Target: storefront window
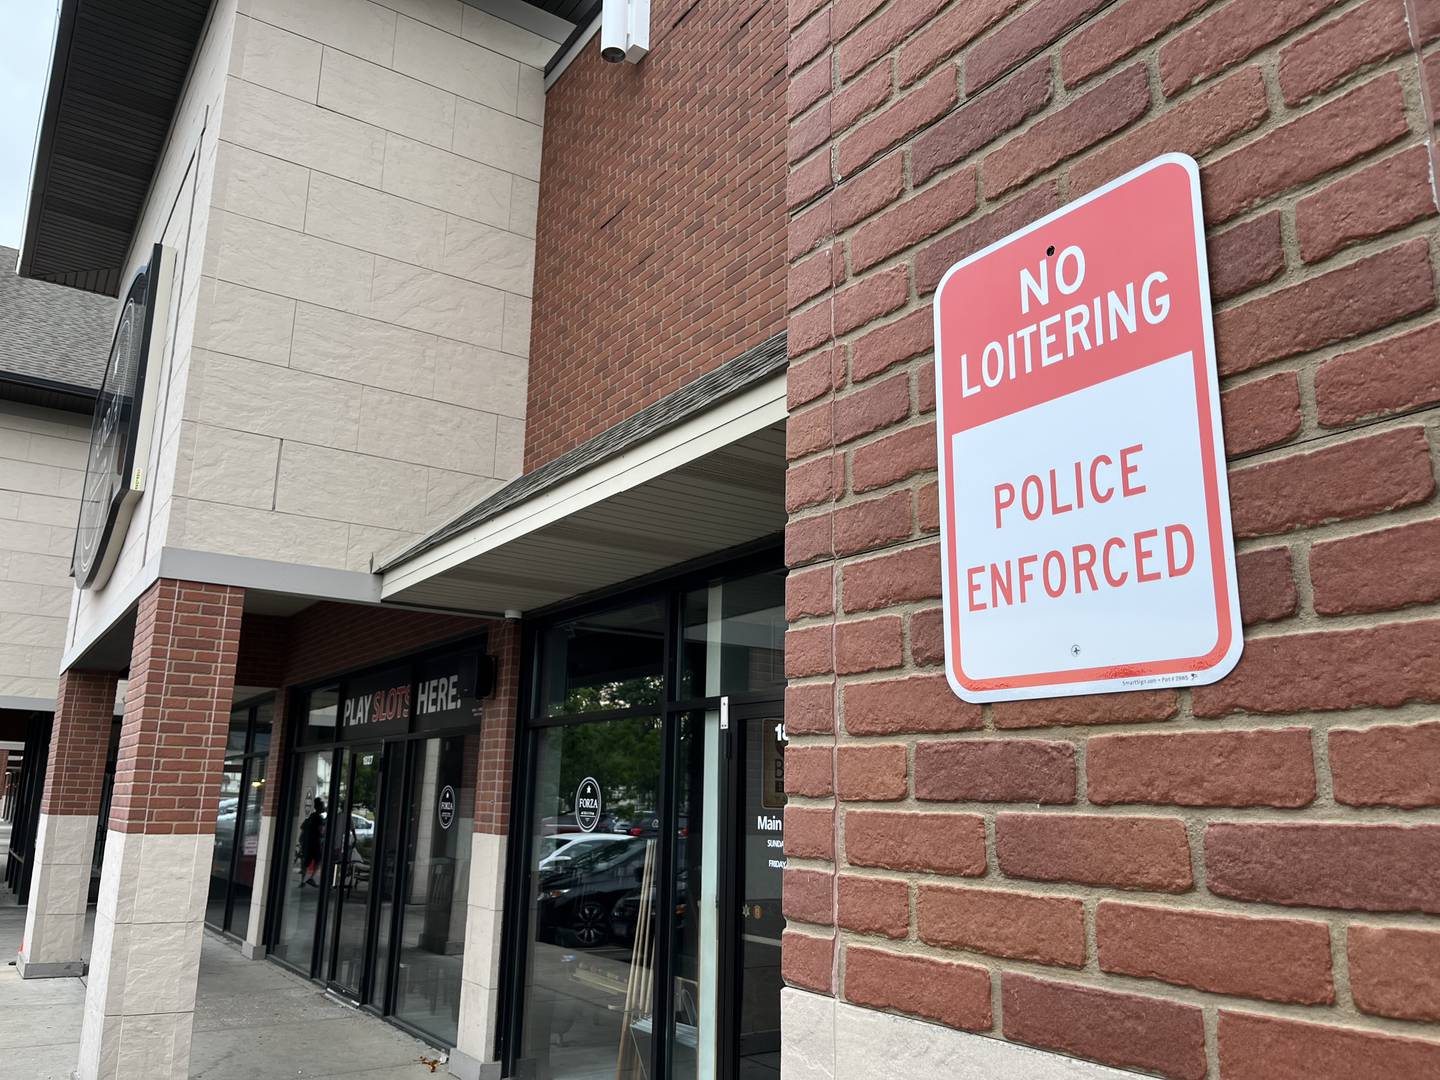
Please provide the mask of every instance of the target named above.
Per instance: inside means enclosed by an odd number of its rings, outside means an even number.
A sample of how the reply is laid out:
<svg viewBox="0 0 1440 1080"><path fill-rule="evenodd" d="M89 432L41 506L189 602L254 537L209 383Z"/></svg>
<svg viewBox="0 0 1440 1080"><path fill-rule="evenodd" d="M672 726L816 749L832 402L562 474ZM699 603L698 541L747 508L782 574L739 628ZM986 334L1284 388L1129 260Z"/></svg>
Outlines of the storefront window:
<svg viewBox="0 0 1440 1080"><path fill-rule="evenodd" d="M308 972L312 962L324 862L324 846L330 796L333 751L327 749L301 754L298 764L298 775L289 817L290 829L287 843L276 855L286 863L281 894L282 899L278 929L272 951L279 959Z"/></svg>
<svg viewBox="0 0 1440 1080"><path fill-rule="evenodd" d="M232 710L227 738L226 755L222 768L212 852L212 866L205 921L213 927L242 937L247 931L258 849L260 817L263 804L266 764L274 705L268 701Z"/></svg>
<svg viewBox="0 0 1440 1080"><path fill-rule="evenodd" d="M665 647L665 620L663 603L646 602L561 623L546 632L543 649L544 663L542 674L545 713L550 716L659 707L663 699L662 671Z"/></svg>
<svg viewBox="0 0 1440 1080"><path fill-rule="evenodd" d="M773 571L735 579L719 580L685 593L683 608L683 638L680 697L694 699L783 689L784 681L785 588L783 571Z"/></svg>

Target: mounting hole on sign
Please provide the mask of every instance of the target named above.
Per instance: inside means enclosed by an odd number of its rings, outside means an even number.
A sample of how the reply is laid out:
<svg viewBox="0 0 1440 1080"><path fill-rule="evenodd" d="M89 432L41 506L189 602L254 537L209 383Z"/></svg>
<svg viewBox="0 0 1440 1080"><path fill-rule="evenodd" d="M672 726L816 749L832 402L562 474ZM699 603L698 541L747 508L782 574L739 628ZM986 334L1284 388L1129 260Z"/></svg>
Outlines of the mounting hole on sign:
<svg viewBox="0 0 1440 1080"><path fill-rule="evenodd" d="M1055 255L1055 249L1054 245L1051 245L1046 248L1046 253L1047 257Z"/></svg>
<svg viewBox="0 0 1440 1080"><path fill-rule="evenodd" d="M1078 656L1082 650L1078 644L1072 644L1070 651L1073 656Z"/></svg>

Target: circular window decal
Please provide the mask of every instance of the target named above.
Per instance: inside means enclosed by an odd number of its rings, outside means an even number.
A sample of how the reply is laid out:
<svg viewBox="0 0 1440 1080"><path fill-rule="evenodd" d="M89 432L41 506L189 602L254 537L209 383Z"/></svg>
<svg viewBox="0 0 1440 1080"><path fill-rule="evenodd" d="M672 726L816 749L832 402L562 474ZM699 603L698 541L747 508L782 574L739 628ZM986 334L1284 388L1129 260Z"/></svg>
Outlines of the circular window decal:
<svg viewBox="0 0 1440 1080"><path fill-rule="evenodd" d="M456 802L456 795L455 790L451 785L446 785L440 790L437 810L439 823L443 830L448 830L453 824Z"/></svg>
<svg viewBox="0 0 1440 1080"><path fill-rule="evenodd" d="M593 777L588 777L581 781L576 793L575 802L575 816L578 827L586 833L594 831L599 823L602 807L602 796L599 784Z"/></svg>

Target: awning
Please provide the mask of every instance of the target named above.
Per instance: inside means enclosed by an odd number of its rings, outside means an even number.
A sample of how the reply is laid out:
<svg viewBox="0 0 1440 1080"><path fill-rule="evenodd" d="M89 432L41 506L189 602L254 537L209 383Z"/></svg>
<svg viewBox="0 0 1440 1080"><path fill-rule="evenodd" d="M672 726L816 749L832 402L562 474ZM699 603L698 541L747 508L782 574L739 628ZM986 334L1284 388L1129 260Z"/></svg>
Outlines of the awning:
<svg viewBox="0 0 1440 1080"><path fill-rule="evenodd" d="M380 568L384 600L473 612L529 611L782 533L785 522L785 337L781 333L537 470L516 480Z"/></svg>

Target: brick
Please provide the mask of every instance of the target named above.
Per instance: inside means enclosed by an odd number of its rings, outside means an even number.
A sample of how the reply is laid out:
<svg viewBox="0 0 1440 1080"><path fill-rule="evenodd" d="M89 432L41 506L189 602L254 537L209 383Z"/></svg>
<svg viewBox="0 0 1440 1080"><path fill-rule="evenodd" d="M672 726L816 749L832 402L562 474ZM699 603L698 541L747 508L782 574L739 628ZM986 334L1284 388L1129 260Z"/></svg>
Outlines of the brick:
<svg viewBox="0 0 1440 1080"><path fill-rule="evenodd" d="M1219 301L1232 298L1272 280L1285 269L1285 261L1280 212L1276 211L1236 225L1207 239L1208 259L1212 300Z"/></svg>
<svg viewBox="0 0 1440 1080"><path fill-rule="evenodd" d="M876 65L859 77L846 84L836 93L831 114L832 123L831 134L838 135L849 129L860 119L889 100L892 90L892 64L888 60Z"/></svg>
<svg viewBox="0 0 1440 1080"><path fill-rule="evenodd" d="M932 482L923 486L916 494L916 520L917 530L922 534L933 534L939 532L938 482Z"/></svg>
<svg viewBox="0 0 1440 1080"><path fill-rule="evenodd" d="M1179 1080L1203 1080L1207 1067L1202 1011L1196 1006L1131 994L1055 982L1006 971L1001 982L1003 1029L1006 1039L1122 1068L1141 1069Z"/></svg>
<svg viewBox="0 0 1440 1080"><path fill-rule="evenodd" d="M928 800L1062 804L1074 803L1076 787L1075 749L1070 743L1027 739L922 742L916 745L915 770L915 792L917 799Z"/></svg>
<svg viewBox="0 0 1440 1080"><path fill-rule="evenodd" d="M916 253L914 260L916 292L922 297L933 291L946 271L957 262L1057 208L1060 204L1057 186L1051 181L1030 188L998 207L971 219L955 230L930 242Z"/></svg>
<svg viewBox="0 0 1440 1080"><path fill-rule="evenodd" d="M924 666L941 663L944 656L943 623L942 612L938 608L914 613L909 616L909 628L908 632L911 658L915 664Z"/></svg>
<svg viewBox="0 0 1440 1080"><path fill-rule="evenodd" d="M835 295L833 332L839 336L893 311L904 304L908 298L908 275L905 267L899 266L879 272L846 287Z"/></svg>
<svg viewBox="0 0 1440 1080"><path fill-rule="evenodd" d="M1218 363L1222 375L1231 375L1373 331L1434 306L1434 284L1426 239L1417 238L1217 314L1215 323Z"/></svg>
<svg viewBox="0 0 1440 1080"><path fill-rule="evenodd" d="M830 342L834 336L834 303L829 297L800 312L791 315L787 324L787 350L790 357L799 356Z"/></svg>
<svg viewBox="0 0 1440 1080"><path fill-rule="evenodd" d="M896 155L880 160L838 187L835 192L834 224L836 229L843 230L871 216L898 198L904 187L903 155Z"/></svg>
<svg viewBox="0 0 1440 1080"><path fill-rule="evenodd" d="M954 887L920 884L916 908L919 938L927 944L1046 964L1079 968L1085 963L1086 949L1083 901L1075 898L986 889Z"/></svg>
<svg viewBox="0 0 1440 1080"><path fill-rule="evenodd" d="M933 312L927 307L919 309L892 322L875 327L854 341L851 347L850 377L852 381L859 382L884 372L894 365L931 350L933 346Z"/></svg>
<svg viewBox="0 0 1440 1080"><path fill-rule="evenodd" d="M833 792L833 761L832 748L827 746L802 746L790 745L784 754L785 788L788 795L815 797L830 796Z"/></svg>
<svg viewBox="0 0 1440 1080"><path fill-rule="evenodd" d="M828 100L822 102L803 118L791 122L787 127L787 159L792 165L801 161L812 152L829 141L832 127L832 105Z"/></svg>
<svg viewBox="0 0 1440 1080"><path fill-rule="evenodd" d="M832 27L833 39L837 41L843 40L858 26L884 4L886 0L836 0L832 10Z"/></svg>
<svg viewBox="0 0 1440 1080"><path fill-rule="evenodd" d="M1230 479L1233 524L1237 537L1273 535L1328 522L1354 519L1426 501L1435 489L1424 428L1409 427L1335 444L1324 449L1290 456L1232 472Z"/></svg>
<svg viewBox="0 0 1440 1080"><path fill-rule="evenodd" d="M849 810L844 817L845 857L851 865L908 871L919 871L960 876L982 876L986 870L984 821L979 815L947 813L924 813L871 810Z"/></svg>
<svg viewBox="0 0 1440 1080"><path fill-rule="evenodd" d="M995 703L992 707L992 719L996 729L1009 730L1059 726L1085 726L1162 721L1172 718L1179 711L1175 691L1155 690L1113 694L1076 696Z"/></svg>
<svg viewBox="0 0 1440 1080"><path fill-rule="evenodd" d="M1303 711L1327 711L1368 706L1395 707L1411 701L1440 701L1440 674L1432 660L1440 651L1440 621L1429 620L1337 631L1258 638L1248 642L1237 669L1221 683L1191 691L1195 715L1211 718L1239 711L1273 714Z"/></svg>
<svg viewBox="0 0 1440 1080"><path fill-rule="evenodd" d="M838 747L836 760L837 772L837 795L843 800L891 801L903 798L908 794L908 767L906 746L897 744L882 745L849 744Z"/></svg>
<svg viewBox="0 0 1440 1080"><path fill-rule="evenodd" d="M1440 37L1440 3L1435 0L1415 0L1413 8L1416 14L1416 28L1421 44L1428 44Z"/></svg>
<svg viewBox="0 0 1440 1080"><path fill-rule="evenodd" d="M842 873L838 879L838 923L842 928L856 932L874 934L900 939L907 937L909 926L909 884L905 879L884 878Z"/></svg>
<svg viewBox="0 0 1440 1080"><path fill-rule="evenodd" d="M1354 910L1440 913L1440 825L1417 825L1302 823L1211 823L1205 831L1206 881L1212 893L1233 899L1296 906L1313 906Z"/></svg>
<svg viewBox="0 0 1440 1080"><path fill-rule="evenodd" d="M1278 918L1261 918L1105 901L1096 907L1096 935L1100 968L1105 972L1153 979L1210 992L1299 1004L1326 1004L1334 1002L1329 927L1323 922Z"/></svg>
<svg viewBox="0 0 1440 1080"><path fill-rule="evenodd" d="M897 667L903 662L903 625L900 616L883 616L875 618L840 623L835 626L835 666L837 674L852 674L882 670Z"/></svg>
<svg viewBox="0 0 1440 1080"><path fill-rule="evenodd" d="M951 5L949 9L926 25L925 32L906 42L900 56L898 73L901 85L907 85L927 73L939 64L955 56L968 44L1021 4L1021 0L971 0L971 2Z"/></svg>
<svg viewBox="0 0 1440 1080"><path fill-rule="evenodd" d="M1283 443L1298 434L1301 424L1298 375L1294 372L1283 372L1266 378L1234 387L1222 394L1222 419L1227 457L1234 458Z"/></svg>
<svg viewBox="0 0 1440 1080"><path fill-rule="evenodd" d="M1296 231L1302 259L1309 263L1319 262L1350 245L1385 234L1436 214L1435 198L1430 183L1428 149L1422 145L1401 151L1332 183L1316 193L1299 201L1296 206Z"/></svg>
<svg viewBox="0 0 1440 1080"><path fill-rule="evenodd" d="M952 108L956 104L957 91L954 79L943 72L895 101L881 112L854 129L838 143L837 172L841 178L852 175L871 160L933 122Z"/></svg>
<svg viewBox="0 0 1440 1080"><path fill-rule="evenodd" d="M1440 601L1440 518L1316 544L1311 550L1310 570L1317 612L1326 615L1394 610L1410 604Z"/></svg>
<svg viewBox="0 0 1440 1080"><path fill-rule="evenodd" d="M784 813L784 852L789 857L834 860L834 810L827 808L801 806L793 803L786 806Z"/></svg>
<svg viewBox="0 0 1440 1080"><path fill-rule="evenodd" d="M984 968L910 955L902 955L854 945L846 947L844 997L854 1004L899 1011L937 1021L962 1030L987 1031L992 1025L990 975Z"/></svg>
<svg viewBox="0 0 1440 1080"><path fill-rule="evenodd" d="M901 373L835 399L833 407L835 442L841 443L849 442L906 418L910 408L909 379Z"/></svg>
<svg viewBox="0 0 1440 1080"><path fill-rule="evenodd" d="M1065 87L1073 87L1124 59L1178 25L1209 4L1213 0L1129 0L1112 6L1071 37L1059 53Z"/></svg>
<svg viewBox="0 0 1440 1080"><path fill-rule="evenodd" d="M897 492L845 506L835 512L835 555L850 555L866 553L910 537L912 522L911 497L908 491Z"/></svg>
<svg viewBox="0 0 1440 1080"><path fill-rule="evenodd" d="M833 614L834 608L834 576L832 568L827 566L801 571L791 572L786 578L786 618L791 622L810 616L821 616Z"/></svg>
<svg viewBox="0 0 1440 1080"><path fill-rule="evenodd" d="M792 460L829 447L833 439L832 426L832 408L829 402L823 402L811 408L791 413L787 416L786 431L787 457Z"/></svg>
<svg viewBox="0 0 1440 1080"><path fill-rule="evenodd" d="M812 355L802 360L791 360L787 372L787 407L793 412L838 388L843 378L843 349L838 348Z"/></svg>
<svg viewBox="0 0 1440 1080"><path fill-rule="evenodd" d="M964 67L965 93L974 95L1014 67L1047 48L1073 28L1106 6L1111 0L1041 0L1002 26L986 34L969 49Z"/></svg>
<svg viewBox="0 0 1440 1080"><path fill-rule="evenodd" d="M1173 37L1162 46L1159 53L1161 83L1166 95L1172 95L1241 61L1308 22L1331 6L1331 0L1270 0L1264 3L1240 2L1225 4L1212 14Z"/></svg>
<svg viewBox="0 0 1440 1080"><path fill-rule="evenodd" d="M834 938L800 933L787 929L782 934L781 975L787 985L826 994L833 993Z"/></svg>
<svg viewBox="0 0 1440 1080"><path fill-rule="evenodd" d="M815 204L791 216L788 225L786 235L786 246L787 258L794 260L812 250L822 241L832 236L835 230L834 194L828 194L816 200ZM797 355L793 349L790 355ZM815 160L821 160L818 154Z"/></svg>
<svg viewBox="0 0 1440 1080"><path fill-rule="evenodd" d="M830 682L805 684L789 684L785 690L785 722L788 734L829 734L834 732L834 684Z"/></svg>
<svg viewBox="0 0 1440 1080"><path fill-rule="evenodd" d="M1316 783L1309 729L1294 727L1256 731L1218 731L1098 736L1088 740L1086 755L1089 800L1096 804L1143 803L1194 806L1264 806L1295 808L1309 805L1315 799Z"/></svg>
<svg viewBox="0 0 1440 1080"><path fill-rule="evenodd" d="M826 456L791 465L786 472L786 510L791 512L832 500L843 485L843 460L838 456Z"/></svg>
<svg viewBox="0 0 1440 1080"><path fill-rule="evenodd" d="M1397 807L1407 809L1440 806L1440 721L1406 725L1384 725L1355 730L1333 728L1329 734L1329 757L1335 801L1344 805Z"/></svg>
<svg viewBox="0 0 1440 1080"><path fill-rule="evenodd" d="M1334 357L1318 367L1314 379L1318 417L1322 426L1337 427L1374 416L1393 414L1440 403L1440 324L1431 324Z"/></svg>
<svg viewBox="0 0 1440 1080"><path fill-rule="evenodd" d="M1394 73L1382 76L1274 130L1261 138L1204 167L1202 174L1206 221L1212 224L1225 221L1253 205L1349 163L1409 133L1401 84ZM1262 5L1243 5L1256 10ZM1241 5L1231 4L1221 12Z"/></svg>
<svg viewBox="0 0 1440 1080"><path fill-rule="evenodd" d="M1335 86L1363 67L1399 55L1411 47L1403 2L1392 0L1369 0L1364 4L1349 11L1282 49L1277 67L1279 87L1286 103L1292 106Z"/></svg>
<svg viewBox="0 0 1440 1080"><path fill-rule="evenodd" d="M1289 548L1276 547L1242 553L1236 557L1236 569L1242 621L1245 625L1282 619L1295 614L1298 609L1298 595Z"/></svg>
<svg viewBox="0 0 1440 1080"><path fill-rule="evenodd" d="M985 158L983 165L983 181L987 198L993 198L1031 179L1129 125L1148 110L1151 101L1144 64L1137 64L1117 74L1004 143Z"/></svg>
<svg viewBox="0 0 1440 1080"><path fill-rule="evenodd" d="M1362 1012L1399 1019L1440 1022L1440 933L1406 928L1351 925L1346 934L1351 990L1356 1005Z"/></svg>
<svg viewBox="0 0 1440 1080"><path fill-rule="evenodd" d="M984 94L967 102L913 141L910 150L913 182L918 185L1017 127L1048 104L1052 95L1051 65L1048 57L1042 57L1024 67ZM955 10L965 10L968 5L960 4Z"/></svg>
<svg viewBox="0 0 1440 1080"><path fill-rule="evenodd" d="M828 4L830 0L789 0L787 7L787 25L789 30L794 31L802 25L817 11Z"/></svg>
<svg viewBox="0 0 1440 1080"><path fill-rule="evenodd" d="M932 733L978 729L981 725L980 706L962 701L952 692L944 675L919 675L900 678L848 683L843 690L844 728L849 735L890 735L906 733Z"/></svg>
<svg viewBox="0 0 1440 1080"><path fill-rule="evenodd" d="M830 624L788 629L785 635L785 673L788 678L799 678L814 675L831 673L833 664L833 632Z"/></svg>
<svg viewBox="0 0 1440 1080"><path fill-rule="evenodd" d="M787 867L783 872L782 911L786 918L824 926L834 925L833 876L831 872Z"/></svg>
<svg viewBox="0 0 1440 1080"><path fill-rule="evenodd" d="M848 564L842 568L841 593L844 610L852 613L877 609L911 601L935 599L940 596L939 544L931 543Z"/></svg>
<svg viewBox="0 0 1440 1080"><path fill-rule="evenodd" d="M996 853L1002 871L1010 876L1042 881L1056 881L1168 892L1184 892L1192 886L1189 846L1183 821L1173 818L1081 815L1001 813L996 819Z"/></svg>
<svg viewBox="0 0 1440 1080"><path fill-rule="evenodd" d="M1069 170L1072 198L1120 175L1164 152L1182 152L1200 158L1260 124L1269 113L1261 70L1252 65L1178 103L1154 119L1126 133L1095 152L1077 161Z"/></svg>
<svg viewBox="0 0 1440 1080"><path fill-rule="evenodd" d="M838 65L841 78L848 81L879 58L891 52L915 30L929 22L945 4L947 0L900 0L887 6L884 12L864 26L863 32L854 35L842 43L839 53Z"/></svg>
<svg viewBox="0 0 1440 1080"><path fill-rule="evenodd" d="M976 174L974 168L968 168L940 182L863 225L850 240L850 264L852 272L860 273L967 217L977 206Z"/></svg>
<svg viewBox="0 0 1440 1080"><path fill-rule="evenodd" d="M793 74L786 84L786 106L787 116L792 119L801 115L818 101L830 93L832 82L831 66L828 54L819 57L802 70Z"/></svg>
<svg viewBox="0 0 1440 1080"><path fill-rule="evenodd" d="M1222 1080L1356 1080L1361 1077L1416 1078L1440 1074L1440 1043L1391 1035L1221 1009L1218 1020L1219 1074Z"/></svg>
<svg viewBox="0 0 1440 1080"><path fill-rule="evenodd" d="M787 46L787 60L789 73L793 73L818 56L829 46L831 37L830 28L830 11L820 11L815 17L790 34Z"/></svg>
<svg viewBox="0 0 1440 1080"><path fill-rule="evenodd" d="M851 456L851 489L858 494L895 483L923 472L933 472L936 468L936 442L933 422L927 422L892 434L854 450Z"/></svg>

